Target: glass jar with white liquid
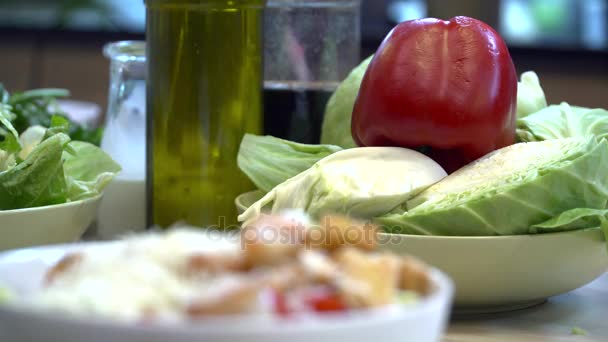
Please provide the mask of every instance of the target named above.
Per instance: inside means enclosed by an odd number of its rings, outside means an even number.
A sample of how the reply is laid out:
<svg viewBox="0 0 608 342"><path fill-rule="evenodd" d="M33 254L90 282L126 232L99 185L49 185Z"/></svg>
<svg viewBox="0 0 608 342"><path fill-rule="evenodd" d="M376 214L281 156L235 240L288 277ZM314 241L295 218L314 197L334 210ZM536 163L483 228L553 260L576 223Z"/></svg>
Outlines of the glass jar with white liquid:
<svg viewBox="0 0 608 342"><path fill-rule="evenodd" d="M146 138L146 110L145 106L146 80L145 41L121 41L107 44L104 48L104 54L110 61L110 82L108 106L105 122L105 128L101 144L101 148L111 155L113 159L121 165L122 171L106 188L100 205L97 226L97 237L104 239L112 238L131 232L145 229L146 221L146 164L145 160Z"/></svg>

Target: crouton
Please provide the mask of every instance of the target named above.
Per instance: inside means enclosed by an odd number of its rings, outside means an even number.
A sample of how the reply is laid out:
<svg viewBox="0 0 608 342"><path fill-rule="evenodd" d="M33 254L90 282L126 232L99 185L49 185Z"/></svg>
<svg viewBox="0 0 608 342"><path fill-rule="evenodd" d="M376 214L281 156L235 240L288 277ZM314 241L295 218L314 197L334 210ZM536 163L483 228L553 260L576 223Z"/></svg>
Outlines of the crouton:
<svg viewBox="0 0 608 342"><path fill-rule="evenodd" d="M45 282L47 285L52 283L55 279L82 261L83 257L82 253L71 253L64 256L54 265L48 270L45 276Z"/></svg>
<svg viewBox="0 0 608 342"><path fill-rule="evenodd" d="M393 303L398 290L397 286L400 266L399 258L389 254L384 254L370 255L354 248L344 248L336 252L335 258L339 269L339 273L336 277L336 285L340 295L346 303L353 307L376 307Z"/></svg>
<svg viewBox="0 0 608 342"><path fill-rule="evenodd" d="M370 251L376 249L378 243L377 238L378 227L370 223L354 220L344 216L336 215L324 215L320 221L319 226L310 227L306 232L305 239L305 243L307 247L327 249L331 251L344 246L352 246L364 250Z"/></svg>
<svg viewBox="0 0 608 342"><path fill-rule="evenodd" d="M228 290L217 296L204 298L196 300L186 306L186 313L188 317L195 318L207 316L236 314L248 312L253 310L258 301L258 297L262 288L259 283L255 282L251 283L247 283L243 282L240 286L236 286Z"/></svg>
<svg viewBox="0 0 608 342"><path fill-rule="evenodd" d="M247 223L241 231L241 242L246 263L251 267L277 265L295 257L303 245L305 226L292 220L288 220L278 216L261 215L254 220Z"/></svg>
<svg viewBox="0 0 608 342"><path fill-rule="evenodd" d="M412 257L402 257L400 264L399 289L414 291L420 294L425 295L429 293L431 289L431 281L429 275L429 271L427 266L419 260Z"/></svg>

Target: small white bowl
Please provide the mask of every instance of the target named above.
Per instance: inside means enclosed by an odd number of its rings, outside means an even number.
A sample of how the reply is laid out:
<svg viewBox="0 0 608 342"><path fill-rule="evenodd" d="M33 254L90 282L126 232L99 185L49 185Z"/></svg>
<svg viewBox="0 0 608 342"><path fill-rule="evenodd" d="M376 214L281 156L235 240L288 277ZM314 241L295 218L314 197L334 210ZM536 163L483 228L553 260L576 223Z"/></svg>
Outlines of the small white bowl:
<svg viewBox="0 0 608 342"><path fill-rule="evenodd" d="M31 246L72 242L78 240L95 219L102 194L92 198L60 204L22 209L0 211L0 250L4 250Z"/></svg>
<svg viewBox="0 0 608 342"><path fill-rule="evenodd" d="M461 315L515 310L544 302L547 298L573 290L590 282L608 270L608 257L606 245L602 231L598 228L584 230L530 235L496 236L430 236L418 235L380 234L381 247L396 253L414 255L431 265L445 272L454 282L456 289L454 306L457 314ZM242 194L234 200L239 212L244 210L263 195L259 190Z"/></svg>

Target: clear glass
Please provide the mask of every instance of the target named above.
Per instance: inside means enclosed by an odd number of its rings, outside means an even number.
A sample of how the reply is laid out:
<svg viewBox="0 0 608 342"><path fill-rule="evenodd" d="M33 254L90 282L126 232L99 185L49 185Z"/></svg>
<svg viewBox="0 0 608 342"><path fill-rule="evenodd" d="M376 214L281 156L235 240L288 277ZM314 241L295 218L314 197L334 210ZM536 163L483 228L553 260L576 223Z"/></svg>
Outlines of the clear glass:
<svg viewBox="0 0 608 342"><path fill-rule="evenodd" d="M265 39L264 50L264 102L265 130L267 134L307 143L318 143L325 104L339 83L360 60L360 0L269 0L265 11L264 34Z"/></svg>
<svg viewBox="0 0 608 342"><path fill-rule="evenodd" d="M101 148L111 155L122 167L122 171L107 187L104 191L104 197L100 206L97 227L97 234L102 238L109 238L131 231L145 229L146 202L145 187L146 174L145 170L146 126L146 74L145 43L141 41L121 41L107 44L104 48L103 52L110 62L110 81L108 101L108 107L105 120L105 126L101 144Z"/></svg>
<svg viewBox="0 0 608 342"><path fill-rule="evenodd" d="M238 168L236 159L241 140L245 133L262 133L262 100L263 8L266 0L146 0L147 12L147 120L147 144L149 224L165 228L179 221L202 227L235 227L237 215L234 200L237 195L254 187Z"/></svg>

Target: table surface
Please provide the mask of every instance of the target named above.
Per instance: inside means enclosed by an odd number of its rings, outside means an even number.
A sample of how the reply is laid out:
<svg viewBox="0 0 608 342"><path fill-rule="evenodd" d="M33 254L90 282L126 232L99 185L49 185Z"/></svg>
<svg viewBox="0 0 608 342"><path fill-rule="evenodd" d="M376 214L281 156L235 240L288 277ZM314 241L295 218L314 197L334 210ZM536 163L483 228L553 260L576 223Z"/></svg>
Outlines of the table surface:
<svg viewBox="0 0 608 342"><path fill-rule="evenodd" d="M482 315L472 318L452 320L443 342L499 342L503 341L516 342L572 341L576 342L599 341L608 341L608 272L591 283L583 287L569 293L551 298L545 303L531 308L505 313L489 315ZM581 328L586 335L577 335L572 333L573 328Z"/></svg>

